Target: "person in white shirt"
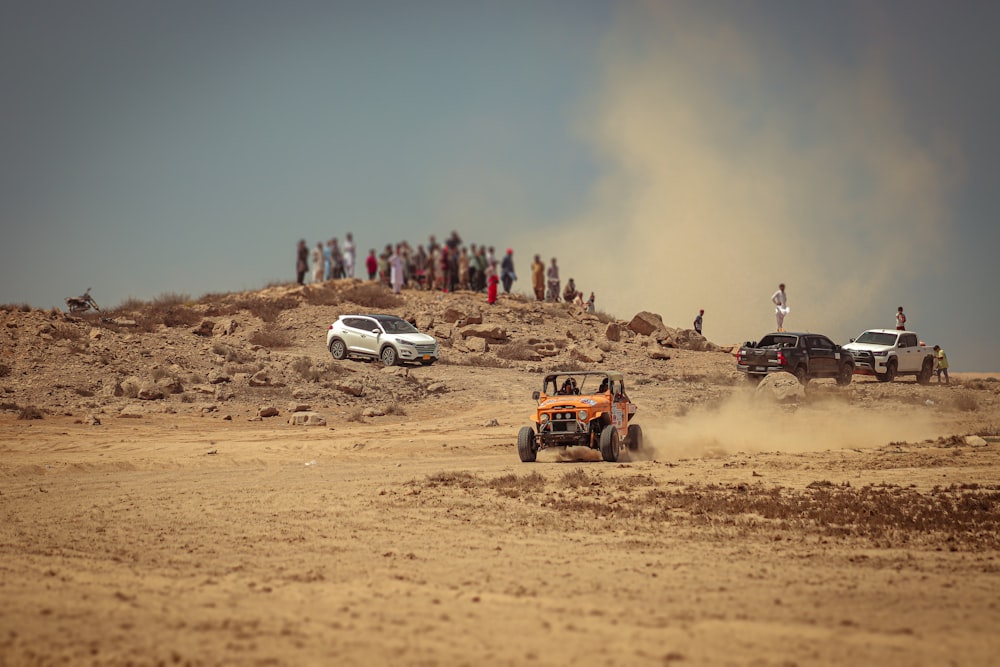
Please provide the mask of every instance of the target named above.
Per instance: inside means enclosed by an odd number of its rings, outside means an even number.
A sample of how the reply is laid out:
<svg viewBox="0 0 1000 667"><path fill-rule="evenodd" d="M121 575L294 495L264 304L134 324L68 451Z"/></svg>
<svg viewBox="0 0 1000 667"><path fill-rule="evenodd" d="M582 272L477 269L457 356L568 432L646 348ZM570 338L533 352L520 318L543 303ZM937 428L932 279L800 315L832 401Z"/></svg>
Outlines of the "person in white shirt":
<svg viewBox="0 0 1000 667"><path fill-rule="evenodd" d="M355 273L356 253L356 246L353 240L352 233L348 232L345 240L342 246L344 274L348 278L353 278Z"/></svg>
<svg viewBox="0 0 1000 667"><path fill-rule="evenodd" d="M777 291L771 297L772 302L775 306L775 313L778 331L784 331L783 323L785 317L790 311L787 305L787 297L785 291L785 284L781 283Z"/></svg>

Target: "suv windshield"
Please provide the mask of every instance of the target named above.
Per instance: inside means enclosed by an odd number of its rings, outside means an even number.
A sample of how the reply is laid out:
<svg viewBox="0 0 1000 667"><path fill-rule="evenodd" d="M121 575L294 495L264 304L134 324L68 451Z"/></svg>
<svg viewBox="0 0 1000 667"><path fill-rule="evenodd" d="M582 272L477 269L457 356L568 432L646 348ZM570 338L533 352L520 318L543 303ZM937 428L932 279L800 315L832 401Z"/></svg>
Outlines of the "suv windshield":
<svg viewBox="0 0 1000 667"><path fill-rule="evenodd" d="M386 332L390 334L401 334L418 333L418 330L408 322L400 318L377 318Z"/></svg>
<svg viewBox="0 0 1000 667"><path fill-rule="evenodd" d="M896 340L896 334L882 332L866 331L856 339L856 343L891 346L895 344Z"/></svg>
<svg viewBox="0 0 1000 667"><path fill-rule="evenodd" d="M798 337L793 335L767 335L762 338L758 344L758 348L776 347L774 348L787 347L795 347L798 341Z"/></svg>

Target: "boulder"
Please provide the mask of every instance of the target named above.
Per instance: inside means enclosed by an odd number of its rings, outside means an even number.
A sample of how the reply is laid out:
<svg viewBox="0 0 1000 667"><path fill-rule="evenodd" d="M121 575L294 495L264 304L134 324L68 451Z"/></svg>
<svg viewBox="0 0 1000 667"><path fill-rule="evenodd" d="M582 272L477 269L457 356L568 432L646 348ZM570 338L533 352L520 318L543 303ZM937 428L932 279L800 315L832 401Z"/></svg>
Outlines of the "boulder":
<svg viewBox="0 0 1000 667"><path fill-rule="evenodd" d="M481 313L471 313L456 322L456 326L461 327L472 325L478 325L483 323L483 317Z"/></svg>
<svg viewBox="0 0 1000 667"><path fill-rule="evenodd" d="M584 346L579 346L573 345L568 349L570 357L587 364L598 364L604 361L604 353L596 347Z"/></svg>
<svg viewBox="0 0 1000 667"><path fill-rule="evenodd" d="M651 341L646 347L646 354L650 359L659 360L667 360L671 359L671 356L667 350L667 348L662 347L657 341Z"/></svg>
<svg viewBox="0 0 1000 667"><path fill-rule="evenodd" d="M212 320L205 319L196 327L191 330L192 334L199 336L207 337L212 335L215 324Z"/></svg>
<svg viewBox="0 0 1000 667"><path fill-rule="evenodd" d="M641 311L634 316L627 326L628 329L636 333L649 336L655 332L666 328L660 315L646 311Z"/></svg>
<svg viewBox="0 0 1000 667"><path fill-rule="evenodd" d="M121 383L116 380L111 380L103 384L101 394L106 397L121 397L124 393L124 391Z"/></svg>
<svg viewBox="0 0 1000 667"><path fill-rule="evenodd" d="M769 374L761 380L756 389L755 395L757 399L768 400L781 403L793 403L805 398L805 390L801 383L790 373L778 372Z"/></svg>
<svg viewBox="0 0 1000 667"><path fill-rule="evenodd" d="M473 337L466 341L465 345L469 351L477 353L483 353L488 352L490 348L488 342L485 338Z"/></svg>
<svg viewBox="0 0 1000 667"><path fill-rule="evenodd" d="M214 385L214 399L219 402L231 400L235 397L235 393L231 386L227 384Z"/></svg>
<svg viewBox="0 0 1000 667"><path fill-rule="evenodd" d="M490 342L502 342L507 340L508 336L504 328L497 326L484 326L474 327L470 326L461 330L461 334L463 339L471 337L476 337L483 338Z"/></svg>
<svg viewBox="0 0 1000 667"><path fill-rule="evenodd" d="M216 369L214 369L209 372L208 379L211 384L227 383L231 381L231 377L224 372L220 371Z"/></svg>
<svg viewBox="0 0 1000 667"><path fill-rule="evenodd" d="M160 400L164 398L164 392L157 383L148 382L141 385L135 397L141 400Z"/></svg>
<svg viewBox="0 0 1000 667"><path fill-rule="evenodd" d="M181 394L184 390L183 385L177 377L167 376L156 381L156 385L164 392L168 394Z"/></svg>
<svg viewBox="0 0 1000 667"><path fill-rule="evenodd" d="M279 412L277 408L273 406L265 406L258 409L257 416L264 418L279 416Z"/></svg>
<svg viewBox="0 0 1000 667"><path fill-rule="evenodd" d="M262 369L253 374L249 379L249 385L252 387L266 387L271 385L271 379L267 371Z"/></svg>
<svg viewBox="0 0 1000 667"><path fill-rule="evenodd" d="M448 307L441 316L441 318L444 322L451 323L455 323L465 318L467 314L453 307Z"/></svg>
<svg viewBox="0 0 1000 667"><path fill-rule="evenodd" d="M312 410L311 406L307 404L296 402L290 402L288 408L289 412L293 413L302 412L311 412Z"/></svg>
<svg viewBox="0 0 1000 667"><path fill-rule="evenodd" d="M335 382L334 387L338 390L351 396L360 397L364 395L364 386L359 380L343 380Z"/></svg>
<svg viewBox="0 0 1000 667"><path fill-rule="evenodd" d="M289 418L288 423L292 425L313 426L323 426L327 424L326 418L316 412L308 411L295 411Z"/></svg>
<svg viewBox="0 0 1000 667"><path fill-rule="evenodd" d="M238 323L232 319L216 322L212 329L212 335L215 337L219 337L233 334L238 327Z"/></svg>
<svg viewBox="0 0 1000 667"><path fill-rule="evenodd" d="M432 314L428 312L423 312L416 315L415 320L415 325L419 330L424 331L428 330L434 323L434 318Z"/></svg>

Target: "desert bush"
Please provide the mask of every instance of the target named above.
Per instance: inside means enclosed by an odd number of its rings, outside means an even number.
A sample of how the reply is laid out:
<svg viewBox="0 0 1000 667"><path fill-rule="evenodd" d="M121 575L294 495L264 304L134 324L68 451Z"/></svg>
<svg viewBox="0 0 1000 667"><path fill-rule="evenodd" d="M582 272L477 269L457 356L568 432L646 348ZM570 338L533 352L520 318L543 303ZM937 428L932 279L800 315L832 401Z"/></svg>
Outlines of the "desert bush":
<svg viewBox="0 0 1000 667"><path fill-rule="evenodd" d="M594 314L598 319L601 323L606 324L611 323L617 319L604 311L597 310Z"/></svg>
<svg viewBox="0 0 1000 667"><path fill-rule="evenodd" d="M503 496L514 498L520 497L523 494L537 492L543 490L545 486L545 477L536 471L534 471L526 475L521 476L511 473L493 479L487 482L487 486L496 491Z"/></svg>
<svg viewBox="0 0 1000 667"><path fill-rule="evenodd" d="M260 330L253 333L249 339L250 343L271 349L278 349L291 347L293 343L292 338L288 332L271 324L267 324Z"/></svg>
<svg viewBox="0 0 1000 667"><path fill-rule="evenodd" d="M385 415L405 416L407 414L404 406L400 403L395 401L387 405L385 409Z"/></svg>
<svg viewBox="0 0 1000 667"><path fill-rule="evenodd" d="M298 373L305 380L313 382L317 382L322 376L322 372L315 368L311 359L304 356L299 356L291 362L291 368Z"/></svg>
<svg viewBox="0 0 1000 667"><path fill-rule="evenodd" d="M364 282L350 287L343 292L342 296L344 300L363 307L373 309L381 309L394 308L403 305L403 300L388 288L378 283L372 282Z"/></svg>
<svg viewBox="0 0 1000 667"><path fill-rule="evenodd" d="M225 362L230 363L248 363L254 359L253 355L243 350L239 350L232 346L224 343L216 343L212 345L211 352L224 358Z"/></svg>
<svg viewBox="0 0 1000 667"><path fill-rule="evenodd" d="M127 398L133 399L137 398L140 388L138 384L134 382L126 382L122 384L123 396Z"/></svg>
<svg viewBox="0 0 1000 667"><path fill-rule="evenodd" d="M583 486L590 486L592 480L583 468L578 467L563 474L560 479L560 483L564 486L573 488Z"/></svg>
<svg viewBox="0 0 1000 667"><path fill-rule="evenodd" d="M348 422L363 423L364 419L363 409L361 407L357 407L352 410L348 412L344 419Z"/></svg>
<svg viewBox="0 0 1000 667"><path fill-rule="evenodd" d="M0 402L0 410L19 411L20 407L14 402Z"/></svg>
<svg viewBox="0 0 1000 667"><path fill-rule="evenodd" d="M74 388L74 392L78 395L82 397L93 397L95 393L91 390L86 388L79 387Z"/></svg>
<svg viewBox="0 0 1000 667"><path fill-rule="evenodd" d="M339 293L331 287L325 286L310 288L304 291L304 297L306 302L312 305L325 306L336 306L340 304L341 300Z"/></svg>
<svg viewBox="0 0 1000 667"><path fill-rule="evenodd" d="M185 392L180 394L179 399L182 403L195 403L196 399L195 395L189 392Z"/></svg>
<svg viewBox="0 0 1000 667"><path fill-rule="evenodd" d="M81 339L83 335L79 330L71 326L65 326L61 327L54 327L50 334L54 340L59 340L76 341Z"/></svg>
<svg viewBox="0 0 1000 667"><path fill-rule="evenodd" d="M19 420L28 420L43 419L44 416L42 411L35 406L31 405L21 408L17 418Z"/></svg>
<svg viewBox="0 0 1000 667"><path fill-rule="evenodd" d="M537 359L538 354L533 346L523 341L514 341L495 348L495 355L499 358L509 360L529 361Z"/></svg>
<svg viewBox="0 0 1000 667"><path fill-rule="evenodd" d="M256 297L246 298L238 300L234 303L234 307L240 310L246 310L263 321L267 323L275 322L282 311L297 308L299 305L299 301L292 297L285 296L277 299L267 299Z"/></svg>
<svg viewBox="0 0 1000 667"><path fill-rule="evenodd" d="M11 366L4 364L0 364L0 378L9 376L11 373Z"/></svg>
<svg viewBox="0 0 1000 667"><path fill-rule="evenodd" d="M165 292L154 298L150 305L152 308L167 308L184 305L190 302L190 295L182 293Z"/></svg>
<svg viewBox="0 0 1000 667"><path fill-rule="evenodd" d="M970 412L979 410L979 402L975 395L968 391L963 390L955 393L952 399L952 406L957 410Z"/></svg>
<svg viewBox="0 0 1000 667"><path fill-rule="evenodd" d="M176 376L165 368L157 366L152 369L150 373L151 376L154 381L158 381L162 379L167 378L176 379Z"/></svg>
<svg viewBox="0 0 1000 667"><path fill-rule="evenodd" d="M466 472L440 472L427 476L425 485L430 488L441 486L465 488L474 488L481 485L479 478L474 474Z"/></svg>

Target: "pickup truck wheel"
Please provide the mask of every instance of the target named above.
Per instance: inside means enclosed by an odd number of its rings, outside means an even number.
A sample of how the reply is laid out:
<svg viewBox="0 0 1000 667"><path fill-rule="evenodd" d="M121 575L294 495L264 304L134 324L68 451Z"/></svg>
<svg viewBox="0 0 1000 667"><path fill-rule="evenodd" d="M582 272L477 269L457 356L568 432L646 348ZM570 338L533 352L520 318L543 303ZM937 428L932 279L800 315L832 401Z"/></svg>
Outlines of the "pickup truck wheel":
<svg viewBox="0 0 1000 667"><path fill-rule="evenodd" d="M801 365L794 368L793 374L800 383L804 386L808 384L809 380L805 366Z"/></svg>
<svg viewBox="0 0 1000 667"><path fill-rule="evenodd" d="M840 369L836 380L837 384L841 386L849 385L853 377L854 369L852 364L844 364Z"/></svg>
<svg viewBox="0 0 1000 667"><path fill-rule="evenodd" d="M603 460L609 462L617 462L620 447L620 440L617 432L614 426L608 425L602 430L599 443L601 455Z"/></svg>
<svg viewBox="0 0 1000 667"><path fill-rule="evenodd" d="M380 357L385 366L395 366L398 362L398 356L395 349L390 345L386 345L381 352Z"/></svg>
<svg viewBox="0 0 1000 667"><path fill-rule="evenodd" d="M643 433L640 425L636 424L629 424L627 432L626 445L628 450L633 452L640 451L643 445Z"/></svg>
<svg viewBox="0 0 1000 667"><path fill-rule="evenodd" d="M924 359L921 369L917 376L917 382L920 384L929 384L931 377L933 374L933 360L929 357Z"/></svg>
<svg viewBox="0 0 1000 667"><path fill-rule="evenodd" d="M886 372L882 374L875 374L879 382L891 382L896 378L897 364L895 359L889 361Z"/></svg>
<svg viewBox="0 0 1000 667"><path fill-rule="evenodd" d="M340 338L333 338L329 345L329 350L334 360L342 360L346 358L347 354L345 343Z"/></svg>
<svg viewBox="0 0 1000 667"><path fill-rule="evenodd" d="M536 460L537 450L535 443L535 435L534 431L531 427L525 426L519 430L517 443L519 457L522 462L533 462Z"/></svg>

